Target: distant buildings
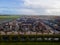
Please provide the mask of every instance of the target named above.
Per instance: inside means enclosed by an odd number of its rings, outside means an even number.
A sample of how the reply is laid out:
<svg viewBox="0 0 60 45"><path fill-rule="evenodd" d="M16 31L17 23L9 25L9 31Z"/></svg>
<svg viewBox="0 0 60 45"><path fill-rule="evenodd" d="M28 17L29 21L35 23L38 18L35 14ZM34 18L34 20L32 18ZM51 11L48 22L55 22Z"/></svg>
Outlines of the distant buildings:
<svg viewBox="0 0 60 45"><path fill-rule="evenodd" d="M23 17L16 20L14 20L10 22L7 22L8 23L2 24L0 25L0 32L2 34L2 33L5 34L6 33L8 36L9 34L13 34L14 33L14 34L27 34L28 33L28 34L36 34L37 33L37 34L51 34L52 33L53 35L54 31L53 30L50 30L47 28L52 27L43 23L44 19L40 19L40 17L36 17L34 16L34 17L30 17L28 16L28 17ZM50 20L50 18L48 20ZM46 18L45 18L46 21ZM51 23L48 23L51 24ZM6 32L4 33L4 32ZM59 29L60 29L60 28ZM24 32L24 33L23 33ZM52 32L53 32L53 33Z"/></svg>

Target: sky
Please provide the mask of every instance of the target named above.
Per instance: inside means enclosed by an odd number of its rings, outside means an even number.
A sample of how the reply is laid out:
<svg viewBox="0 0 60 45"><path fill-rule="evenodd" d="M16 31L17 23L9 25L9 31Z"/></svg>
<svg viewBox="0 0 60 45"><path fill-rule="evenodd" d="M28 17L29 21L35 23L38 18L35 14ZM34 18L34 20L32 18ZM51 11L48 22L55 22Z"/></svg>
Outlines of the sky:
<svg viewBox="0 0 60 45"><path fill-rule="evenodd" d="M60 0L0 0L0 14L17 14L22 15L20 14L27 15L60 15Z"/></svg>

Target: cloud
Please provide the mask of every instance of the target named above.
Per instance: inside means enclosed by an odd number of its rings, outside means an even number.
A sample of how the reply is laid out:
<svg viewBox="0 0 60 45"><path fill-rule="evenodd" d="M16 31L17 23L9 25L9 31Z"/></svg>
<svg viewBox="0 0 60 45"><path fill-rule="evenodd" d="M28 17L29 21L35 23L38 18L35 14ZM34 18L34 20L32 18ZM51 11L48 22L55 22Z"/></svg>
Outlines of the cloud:
<svg viewBox="0 0 60 45"><path fill-rule="evenodd" d="M47 8L46 13L52 15L50 14L55 15L60 15L60 9L48 9Z"/></svg>
<svg viewBox="0 0 60 45"><path fill-rule="evenodd" d="M0 13L3 13L8 14L6 13L11 14L21 14L32 15L36 15L37 13L33 10L25 8L0 8Z"/></svg>
<svg viewBox="0 0 60 45"><path fill-rule="evenodd" d="M60 14L60 0L24 0L24 5L29 8L30 7L34 9L39 9L40 11L39 14L42 10L44 11L43 14L50 14L50 15L52 14L55 15L55 14L58 14L59 15ZM43 9L41 10L41 9ZM44 10L43 10L44 9Z"/></svg>
<svg viewBox="0 0 60 45"><path fill-rule="evenodd" d="M24 0L24 2L25 6L29 7L29 6L33 8L41 8L39 7L48 8L60 8L59 4L60 6L60 0Z"/></svg>
<svg viewBox="0 0 60 45"><path fill-rule="evenodd" d="M17 14L21 14L34 15L60 15L60 0L12 0L14 1L11 0L7 2L10 4L7 4L6 2L8 1L4 1L5 3L1 3L0 5L1 9L0 7L0 13L5 13L14 14L12 13ZM2 5L1 6L1 4L2 4ZM4 6L4 4L5 4L5 5ZM4 8L3 9L3 7L4 7Z"/></svg>

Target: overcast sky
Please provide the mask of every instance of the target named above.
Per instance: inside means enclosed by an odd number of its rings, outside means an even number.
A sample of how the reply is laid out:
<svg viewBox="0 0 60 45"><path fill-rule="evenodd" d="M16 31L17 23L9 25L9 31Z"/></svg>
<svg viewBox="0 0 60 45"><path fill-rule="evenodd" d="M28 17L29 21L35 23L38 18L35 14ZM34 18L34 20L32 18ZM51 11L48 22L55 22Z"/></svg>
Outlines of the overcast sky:
<svg viewBox="0 0 60 45"><path fill-rule="evenodd" d="M0 0L0 14L24 14L27 15L25 14L30 15L60 15L60 0Z"/></svg>

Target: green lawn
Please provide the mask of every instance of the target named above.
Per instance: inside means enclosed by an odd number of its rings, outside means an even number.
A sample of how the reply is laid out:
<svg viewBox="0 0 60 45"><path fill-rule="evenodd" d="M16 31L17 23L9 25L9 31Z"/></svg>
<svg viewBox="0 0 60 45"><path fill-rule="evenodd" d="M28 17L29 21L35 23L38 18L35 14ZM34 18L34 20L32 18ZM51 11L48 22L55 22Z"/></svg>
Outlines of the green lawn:
<svg viewBox="0 0 60 45"><path fill-rule="evenodd" d="M0 19L9 19L13 18L17 18L21 17L16 15L14 16L0 16Z"/></svg>
<svg viewBox="0 0 60 45"><path fill-rule="evenodd" d="M11 45L60 45L60 42L1 42L0 45L8 45L6 44Z"/></svg>
<svg viewBox="0 0 60 45"><path fill-rule="evenodd" d="M0 22L3 21L7 20L11 20L16 19L21 17L16 15L14 16L0 16Z"/></svg>
<svg viewBox="0 0 60 45"><path fill-rule="evenodd" d="M0 23L11 21L15 19L17 19L21 17L17 15L13 16L14 15L10 16L0 16Z"/></svg>

